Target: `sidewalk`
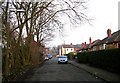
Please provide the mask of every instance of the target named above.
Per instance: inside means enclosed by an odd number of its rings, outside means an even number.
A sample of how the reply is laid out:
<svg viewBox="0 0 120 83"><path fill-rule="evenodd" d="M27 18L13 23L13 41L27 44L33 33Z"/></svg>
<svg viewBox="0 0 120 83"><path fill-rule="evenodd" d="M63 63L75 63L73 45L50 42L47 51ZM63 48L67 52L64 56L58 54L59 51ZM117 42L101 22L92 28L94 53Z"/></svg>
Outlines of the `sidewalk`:
<svg viewBox="0 0 120 83"><path fill-rule="evenodd" d="M118 75L114 73L109 72L102 69L97 68L89 66L90 65L87 65L75 62L76 61L69 61L69 63L79 68L81 68L90 73L93 75L95 75L95 76L100 78L106 81L115 81L119 83L120 83L120 75Z"/></svg>

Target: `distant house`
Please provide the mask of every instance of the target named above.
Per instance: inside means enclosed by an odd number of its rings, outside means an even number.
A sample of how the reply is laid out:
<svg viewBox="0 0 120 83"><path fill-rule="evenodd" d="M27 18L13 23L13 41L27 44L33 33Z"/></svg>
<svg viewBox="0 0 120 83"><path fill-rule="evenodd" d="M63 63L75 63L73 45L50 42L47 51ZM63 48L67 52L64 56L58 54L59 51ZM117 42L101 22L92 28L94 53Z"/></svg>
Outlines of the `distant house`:
<svg viewBox="0 0 120 83"><path fill-rule="evenodd" d="M79 48L81 48L81 44L72 45L74 46L74 52L78 52L82 49Z"/></svg>
<svg viewBox="0 0 120 83"><path fill-rule="evenodd" d="M81 44L81 47L79 52L94 51L99 50L100 50L100 48L98 44L102 41L99 39L98 39L92 42L91 36L89 39L89 43L88 44L85 42Z"/></svg>
<svg viewBox="0 0 120 83"><path fill-rule="evenodd" d="M91 50L89 51L94 51L102 49L100 48L99 48L98 44L102 41L99 39L96 40L91 43L93 44L91 44L89 49Z"/></svg>
<svg viewBox="0 0 120 83"><path fill-rule="evenodd" d="M61 57L62 53L62 45L59 45L58 48L58 55L60 55Z"/></svg>
<svg viewBox="0 0 120 83"><path fill-rule="evenodd" d="M60 56L67 54L71 52L74 52L74 46L71 44L73 43L69 44L64 44L60 46L59 47L59 55L62 55Z"/></svg>
<svg viewBox="0 0 120 83"><path fill-rule="evenodd" d="M93 49L96 50L110 49L113 48L120 48L120 30L115 32L112 34L111 35L111 31L109 28L107 31L107 37L106 37L102 40L93 45Z"/></svg>
<svg viewBox="0 0 120 83"><path fill-rule="evenodd" d="M120 48L120 29L119 31L115 32L112 34L111 34L110 38L109 36L106 42L105 41L106 45L105 47L106 49L115 48Z"/></svg>
<svg viewBox="0 0 120 83"><path fill-rule="evenodd" d="M91 50L92 42L91 36L89 39L89 43L87 44L85 43L87 42L85 42L81 44L81 48L80 52L84 52L89 51Z"/></svg>
<svg viewBox="0 0 120 83"><path fill-rule="evenodd" d="M89 44L86 44L86 42L84 43L82 43L81 52L85 52L89 50Z"/></svg>
<svg viewBox="0 0 120 83"><path fill-rule="evenodd" d="M117 31L112 34L111 33L111 29L108 29L107 32L107 37L105 37L105 38L101 40L99 39L92 42L91 36L89 39L89 44L86 44L86 42L84 43L82 43L81 50L81 52L90 51L94 51L107 49L120 48L120 30Z"/></svg>
<svg viewBox="0 0 120 83"><path fill-rule="evenodd" d="M120 48L120 30L117 31L112 34L111 35L111 31L109 28L107 31L107 37L106 37L103 39L102 40L98 39L92 42L91 36L89 39L89 43L88 44L85 42L81 44L78 46L70 44L66 45L68 44L66 44L59 46L59 55L62 55L67 54L71 52L79 52L94 51L107 49Z"/></svg>

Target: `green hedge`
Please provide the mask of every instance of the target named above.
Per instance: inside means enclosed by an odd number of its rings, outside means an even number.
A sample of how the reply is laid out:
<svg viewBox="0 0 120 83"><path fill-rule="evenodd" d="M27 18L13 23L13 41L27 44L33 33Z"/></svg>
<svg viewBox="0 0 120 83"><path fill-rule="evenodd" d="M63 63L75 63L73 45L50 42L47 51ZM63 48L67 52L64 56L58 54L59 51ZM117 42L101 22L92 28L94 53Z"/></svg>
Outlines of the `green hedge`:
<svg viewBox="0 0 120 83"><path fill-rule="evenodd" d="M120 49L111 49L107 50L101 50L97 51L87 52L77 53L77 58L78 62L90 63L90 64L103 68L108 69L114 71L120 72L119 69L120 71Z"/></svg>
<svg viewBox="0 0 120 83"><path fill-rule="evenodd" d="M72 52L69 53L64 55L68 56L68 59L73 60L74 60L76 55Z"/></svg>
<svg viewBox="0 0 120 83"><path fill-rule="evenodd" d="M81 53L77 53L77 61L80 62L87 63L88 61L88 57L89 53L87 52L83 52Z"/></svg>

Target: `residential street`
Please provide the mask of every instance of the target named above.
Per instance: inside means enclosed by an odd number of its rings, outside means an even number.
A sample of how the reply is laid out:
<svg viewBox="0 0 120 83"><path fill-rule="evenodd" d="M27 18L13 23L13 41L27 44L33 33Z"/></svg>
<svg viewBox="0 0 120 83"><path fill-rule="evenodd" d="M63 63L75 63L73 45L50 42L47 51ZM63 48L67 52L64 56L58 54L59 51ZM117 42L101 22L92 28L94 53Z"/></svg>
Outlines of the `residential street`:
<svg viewBox="0 0 120 83"><path fill-rule="evenodd" d="M102 81L104 80L99 79L94 76L91 75L85 71L70 64L57 64L57 59L58 58L54 57L53 58L45 62L44 65L35 70L35 71L34 75L29 77L29 75L27 79L24 80L26 81ZM104 83L106 82L102 82Z"/></svg>

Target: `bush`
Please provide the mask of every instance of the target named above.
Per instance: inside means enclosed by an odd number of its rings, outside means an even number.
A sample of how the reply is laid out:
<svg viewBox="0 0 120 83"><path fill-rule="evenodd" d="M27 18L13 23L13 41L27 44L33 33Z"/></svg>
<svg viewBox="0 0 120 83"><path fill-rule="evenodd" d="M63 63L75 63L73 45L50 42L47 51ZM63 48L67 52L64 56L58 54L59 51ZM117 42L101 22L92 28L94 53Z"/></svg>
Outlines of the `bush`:
<svg viewBox="0 0 120 83"><path fill-rule="evenodd" d="M111 49L107 50L101 50L97 51L87 52L78 53L77 55L78 59L77 57L78 62L80 62L89 63L89 64L97 66L103 68L108 69L112 71L120 72L119 69L120 71L120 49Z"/></svg>
<svg viewBox="0 0 120 83"><path fill-rule="evenodd" d="M74 52L71 52L65 55L69 56L68 57L68 59L72 60L75 59L76 54L75 56Z"/></svg>
<svg viewBox="0 0 120 83"><path fill-rule="evenodd" d="M87 63L88 61L88 57L89 53L87 52L83 52L81 53L77 53L77 61L80 62Z"/></svg>

